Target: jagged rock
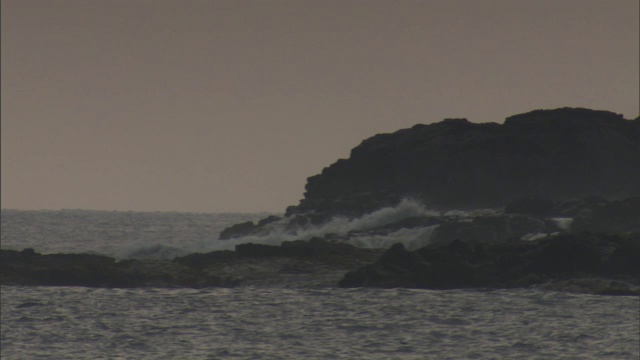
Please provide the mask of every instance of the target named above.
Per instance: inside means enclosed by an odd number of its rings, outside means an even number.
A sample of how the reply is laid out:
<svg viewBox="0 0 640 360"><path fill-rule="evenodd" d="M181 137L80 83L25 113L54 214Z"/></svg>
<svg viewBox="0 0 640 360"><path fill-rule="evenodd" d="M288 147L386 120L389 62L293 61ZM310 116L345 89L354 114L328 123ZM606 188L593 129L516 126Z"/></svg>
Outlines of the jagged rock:
<svg viewBox="0 0 640 360"><path fill-rule="evenodd" d="M304 229L310 226L311 222L311 219L303 214L297 214L289 217L289 221L285 230L289 233L293 233Z"/></svg>
<svg viewBox="0 0 640 360"><path fill-rule="evenodd" d="M260 235L265 233L265 227L268 225L281 220L281 217L271 215L265 218L260 220L257 224L251 221L241 223L230 226L222 230L219 236L218 240L226 240L248 236L253 235Z"/></svg>
<svg viewBox="0 0 640 360"><path fill-rule="evenodd" d="M588 196L583 198L571 199L563 201L556 205L554 212L555 216L576 218L575 217L591 213L596 209L610 203L610 201L601 196Z"/></svg>
<svg viewBox="0 0 640 360"><path fill-rule="evenodd" d="M543 197L559 201L593 195L615 198L622 198L640 195L640 120L627 120L615 113L585 109L564 108L553 110L538 110L507 118L504 124L489 123L475 124L460 118L427 125L419 125L390 134L377 135L364 141L352 151L349 159L342 159L307 180L305 196L297 207L288 208L287 215L315 211L354 216L375 210L383 206L392 206L408 196L422 200L430 206L449 209L457 208L502 207L514 199Z"/></svg>
<svg viewBox="0 0 640 360"><path fill-rule="evenodd" d="M328 214L324 213L319 213L312 212L308 213L300 214L295 214L288 217L288 222L286 226L286 232L293 234L304 230L314 226L319 226L329 221L333 217Z"/></svg>
<svg viewBox="0 0 640 360"><path fill-rule="evenodd" d="M615 233L618 232L640 232L640 196L619 201L601 203L591 208L590 211L582 211L574 220L571 227L572 231L585 231Z"/></svg>
<svg viewBox="0 0 640 360"><path fill-rule="evenodd" d="M274 246L261 244L247 243L236 245L235 250L237 256L242 257L269 257L280 256L282 253L280 246Z"/></svg>
<svg viewBox="0 0 640 360"><path fill-rule="evenodd" d="M504 209L507 214L527 216L531 218L554 217L565 218L565 228L556 230L548 221L536 231L543 234L565 229L570 225L569 218L579 217L573 224L575 230L611 231L605 226L614 225L613 230L635 231L638 227L633 220L624 220L624 224L616 224L598 213L600 207L614 200L640 196L640 120L627 120L615 113L578 108L562 108L553 110L537 110L509 117L502 123L473 123L463 119L449 119L428 125L418 125L389 134L379 134L365 140L352 150L349 159L340 159L317 175L308 178L304 197L298 205L287 207L283 226L290 235L326 223L336 216L353 219L382 208L397 206L403 199L412 198L422 202L428 207L440 210L489 208ZM457 226L462 238L502 239L511 231L516 237L523 236L520 232L507 229L497 229L497 225L480 226L477 222L474 226L445 224L438 229L439 236ZM223 231L221 238L259 234L263 226L250 223ZM531 220L524 227L534 227Z"/></svg>
<svg viewBox="0 0 640 360"><path fill-rule="evenodd" d="M526 198L522 199L517 199L507 204L504 211L509 214L516 214L533 216L544 217L550 216L554 214L556 204L553 200L545 198Z"/></svg>
<svg viewBox="0 0 640 360"><path fill-rule="evenodd" d="M635 232L640 231L640 197L634 197L621 200L608 200L599 196L590 196L584 198L568 200L557 203L548 199L519 199L507 205L504 212L509 213L526 214L541 217L559 217L574 218L570 230L577 232L584 231L614 233L619 232Z"/></svg>
<svg viewBox="0 0 640 360"><path fill-rule="evenodd" d="M520 239L526 235L540 233L552 233L558 230L557 225L549 220L527 216L510 214L506 215L478 216L471 219L453 219L445 222L438 227L434 232L432 236L432 243L436 244L443 243L447 243L456 239L464 241L495 242L510 239Z"/></svg>
<svg viewBox="0 0 640 360"><path fill-rule="evenodd" d="M258 227L261 227L278 221L281 220L281 217L271 215L273 216L267 216L269 217L260 220L257 224Z"/></svg>
<svg viewBox="0 0 640 360"><path fill-rule="evenodd" d="M240 244L235 251L216 251L204 254L192 254L171 260L153 259L142 260L130 259L117 262L109 257L84 254L57 254L41 255L29 248L22 251L0 250L0 285L74 286L101 287L188 287L192 288L250 286L290 286L295 283L297 287L335 286L344 273L372 261L381 254L381 250L359 249L347 244L338 244L317 238L310 241L295 241L276 246L257 244Z"/></svg>
<svg viewBox="0 0 640 360"><path fill-rule="evenodd" d="M109 286L114 283L126 281L126 277L116 266L115 260L109 257L89 254L57 254L43 255L36 253L31 249L26 249L20 252L11 250L0 250L0 283L5 284L71 286L79 284L86 286Z"/></svg>
<svg viewBox="0 0 640 360"><path fill-rule="evenodd" d="M225 240L247 236L252 234L258 227L255 223L251 221L245 222L233 225L224 229L221 232L219 236L219 240Z"/></svg>
<svg viewBox="0 0 640 360"><path fill-rule="evenodd" d="M496 288L529 286L553 281L599 277L610 280L623 280L631 284L633 289L640 289L640 237L636 236L627 237L599 235L584 233L579 235L575 234L566 234L531 242L467 243L457 240L444 245L432 245L410 252L400 245L396 245L390 249L375 263L347 273L339 285L345 287L373 286L380 287L412 287L436 289L478 287L491 287Z"/></svg>
<svg viewBox="0 0 640 360"><path fill-rule="evenodd" d="M463 119L448 119L441 122L374 136L353 149L349 159L341 159L308 180L305 195L299 205L288 207L284 219L271 215L260 221L237 224L222 231L220 239L263 235L275 229L285 229L289 235L328 223L335 215L353 219L382 208L397 205L406 198L414 198L437 210L493 208L491 215L462 216L446 214L413 216L379 226L374 223L345 234L327 234L322 238L284 242L281 246L258 244L239 244L234 251L216 251L205 254L193 254L169 260L127 260L118 262L105 256L78 254L39 254L29 248L22 251L0 250L0 283L14 285L62 285L120 287L155 286L167 287L260 286L291 283L318 286L333 286L341 276L340 286L415 287L437 289L476 287L508 288L532 286L607 294L639 293L640 282L640 119L626 120L612 112L565 108L553 110L539 110L507 118L504 124L475 124ZM386 251L358 248L342 243L351 237L386 235L403 228L429 227L430 245L411 252L399 243ZM574 232L551 236L544 235L569 230Z"/></svg>

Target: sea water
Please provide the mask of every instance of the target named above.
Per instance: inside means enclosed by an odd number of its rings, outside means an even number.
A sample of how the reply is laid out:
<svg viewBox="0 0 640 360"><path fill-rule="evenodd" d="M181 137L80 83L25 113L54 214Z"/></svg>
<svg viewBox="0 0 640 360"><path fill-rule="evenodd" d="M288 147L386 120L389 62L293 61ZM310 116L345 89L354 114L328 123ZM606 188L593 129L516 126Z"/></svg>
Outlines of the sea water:
<svg viewBox="0 0 640 360"><path fill-rule="evenodd" d="M231 289L99 289L76 287L35 287L1 286L1 359L364 359L640 359L640 298L632 296L600 296L533 290L451 290L443 291L396 289L290 289L246 287ZM225 227L235 223L263 218L266 214L204 214L109 212L75 210L53 211L26 211L2 210L2 248L21 249L29 246L40 252L93 252L124 258L134 256L169 257L192 251L217 248L217 235ZM352 221L337 219L331 231L340 226L347 230L364 222L384 221L395 212ZM299 236L329 230L308 229ZM374 239L381 245L387 240L378 237ZM389 234L390 242L401 235ZM403 230L406 237L416 236ZM360 240L366 247L368 239Z"/></svg>

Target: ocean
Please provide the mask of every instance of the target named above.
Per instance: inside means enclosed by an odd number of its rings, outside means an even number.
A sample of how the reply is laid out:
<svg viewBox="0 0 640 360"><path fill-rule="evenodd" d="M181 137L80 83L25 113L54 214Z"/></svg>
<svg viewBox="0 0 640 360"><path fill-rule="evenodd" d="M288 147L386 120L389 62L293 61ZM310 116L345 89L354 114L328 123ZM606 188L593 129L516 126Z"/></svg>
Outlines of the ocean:
<svg viewBox="0 0 640 360"><path fill-rule="evenodd" d="M633 296L600 296L529 289L501 290L470 290L350 289L328 288L309 289L256 287L191 289L102 289L75 287L39 287L1 286L1 359L551 359L640 359L640 298ZM224 214L116 212L77 210L43 211L1 210L2 249L19 249L30 247L41 253L88 252L108 255L121 259L133 257L168 258L196 251L211 251L258 239L246 238L224 243L216 240L221 230L235 223L258 220L270 214ZM308 229L297 236L302 238L323 233L356 230L372 223L380 224L422 210L409 203L397 208L351 221L337 219L324 228ZM401 238L415 245L430 230L421 229L411 233L404 229L391 234L363 237L354 242L360 246L384 246ZM259 241L273 244L282 234Z"/></svg>

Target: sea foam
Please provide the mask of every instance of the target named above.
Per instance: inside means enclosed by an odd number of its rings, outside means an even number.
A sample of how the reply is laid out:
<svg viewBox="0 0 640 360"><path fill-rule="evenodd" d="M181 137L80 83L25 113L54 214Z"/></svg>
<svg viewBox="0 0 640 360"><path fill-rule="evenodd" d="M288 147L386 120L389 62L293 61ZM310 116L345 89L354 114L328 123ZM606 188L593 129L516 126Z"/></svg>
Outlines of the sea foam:
<svg viewBox="0 0 640 360"><path fill-rule="evenodd" d="M199 248L194 248L190 250L199 252L221 250L233 250L237 244L251 243L280 246L284 241L307 240L316 237L322 238L328 235L338 239L342 238L346 242L355 246L365 248L387 248L395 243L402 242L409 248L418 248L428 243L429 237L436 226L424 227L407 229L403 228L384 234L355 234L351 237L350 233L373 229L396 223L409 218L432 216L437 216L441 213L426 208L421 202L411 199L405 199L396 206L383 208L354 219L339 216L320 226L307 225L292 231L287 226L290 219L285 218L266 225L261 234L241 237L228 240L223 240L212 242L202 243Z"/></svg>

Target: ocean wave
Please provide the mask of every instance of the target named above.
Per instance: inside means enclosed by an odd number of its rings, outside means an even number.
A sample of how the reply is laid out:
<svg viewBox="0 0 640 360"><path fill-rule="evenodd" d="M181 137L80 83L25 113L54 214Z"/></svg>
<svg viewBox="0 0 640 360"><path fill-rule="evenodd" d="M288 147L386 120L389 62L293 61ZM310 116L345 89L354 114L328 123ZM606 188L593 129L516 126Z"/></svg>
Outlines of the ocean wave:
<svg viewBox="0 0 640 360"><path fill-rule="evenodd" d="M395 243L402 242L408 248L413 249L426 245L432 232L436 226L413 228L399 228L383 234L354 234L354 233L382 227L400 222L406 219L441 215L439 212L426 208L424 204L414 199L405 199L396 206L383 208L354 219L338 216L319 226L308 225L292 230L288 227L290 219L286 218L266 225L260 234L245 236L232 239L200 244L201 247L189 249L196 252L222 250L233 250L237 244L252 243L279 246L285 241L306 240L317 237L329 237L340 240L358 247L369 248L387 248Z"/></svg>
<svg viewBox="0 0 640 360"><path fill-rule="evenodd" d="M475 216L496 214L496 210L489 209L459 210L442 212L430 209L418 200L407 198L395 206L382 208L355 218L337 216L320 225L305 224L292 227L292 218L284 218L264 225L257 233L225 240L216 240L204 239L176 245L146 242L134 244L120 250L116 255L117 259L134 258L170 258L198 252L203 253L221 250L234 250L237 245L249 243L278 246L287 241L308 240L315 238L327 238L362 248L388 248L396 243L402 243L408 250L414 250L429 244L433 234L439 225L433 224L410 226L392 226L408 219L445 218L460 221L469 221Z"/></svg>
<svg viewBox="0 0 640 360"><path fill-rule="evenodd" d="M63 211L50 212L32 211L16 213L3 210L3 228L2 235L3 249L19 250L30 247L41 253L90 253L110 256L120 260L133 258L142 259L169 259L197 252L204 253L219 250L234 250L236 245L250 243L280 246L284 241L307 240L314 238L324 238L364 248L387 248L396 243L403 243L407 249L413 250L428 245L442 221L470 222L476 217L495 215L500 211L488 209L441 211L430 209L421 202L413 199L405 199L395 206L380 209L356 218L337 216L317 226L307 221L297 225L294 217L285 217L260 227L258 231L250 235L226 240L216 240L224 228L241 222L256 221L270 214L197 214L175 213L147 213ZM570 219L555 219L561 227L570 225ZM24 223L41 225L35 227L19 226Z"/></svg>

